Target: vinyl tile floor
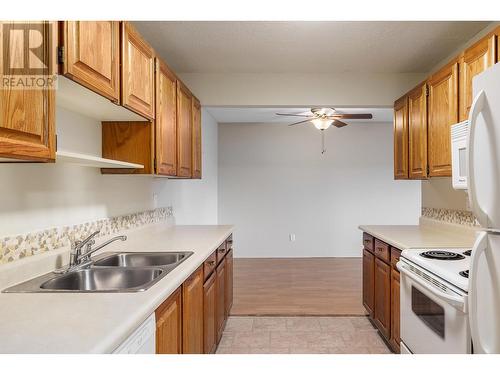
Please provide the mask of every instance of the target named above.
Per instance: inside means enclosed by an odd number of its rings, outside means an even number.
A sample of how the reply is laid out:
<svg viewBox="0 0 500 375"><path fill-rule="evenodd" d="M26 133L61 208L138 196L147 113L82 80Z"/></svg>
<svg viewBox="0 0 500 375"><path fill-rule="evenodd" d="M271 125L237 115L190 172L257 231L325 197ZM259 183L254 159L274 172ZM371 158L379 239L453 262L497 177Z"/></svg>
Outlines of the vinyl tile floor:
<svg viewBox="0 0 500 375"><path fill-rule="evenodd" d="M252 317L230 316L217 350L217 354L387 354L392 353L366 317Z"/></svg>

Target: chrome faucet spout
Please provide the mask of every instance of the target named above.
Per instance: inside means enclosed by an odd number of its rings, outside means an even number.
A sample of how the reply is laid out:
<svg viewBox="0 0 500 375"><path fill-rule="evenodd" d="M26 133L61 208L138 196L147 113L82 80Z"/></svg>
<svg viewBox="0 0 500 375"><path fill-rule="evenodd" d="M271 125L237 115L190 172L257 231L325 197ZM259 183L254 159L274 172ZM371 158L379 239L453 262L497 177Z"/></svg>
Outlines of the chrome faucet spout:
<svg viewBox="0 0 500 375"><path fill-rule="evenodd" d="M122 241L126 241L127 240L127 236L123 235L119 236L114 237L103 243L94 248L90 247L94 244L92 243L87 249L87 251L81 254L77 257L77 262L81 262L84 259L89 259L90 255L97 251L114 242L118 240Z"/></svg>
<svg viewBox="0 0 500 375"><path fill-rule="evenodd" d="M75 241L72 245L72 250L70 254L70 259L69 266L67 267L55 270L54 273L66 273L70 271L75 269L79 269L91 265L92 261L90 257L92 254L113 242L118 240L125 241L128 236L122 235L114 237L103 243L94 248L95 241L94 237L101 232L100 231L96 231L89 236L83 240L79 241Z"/></svg>

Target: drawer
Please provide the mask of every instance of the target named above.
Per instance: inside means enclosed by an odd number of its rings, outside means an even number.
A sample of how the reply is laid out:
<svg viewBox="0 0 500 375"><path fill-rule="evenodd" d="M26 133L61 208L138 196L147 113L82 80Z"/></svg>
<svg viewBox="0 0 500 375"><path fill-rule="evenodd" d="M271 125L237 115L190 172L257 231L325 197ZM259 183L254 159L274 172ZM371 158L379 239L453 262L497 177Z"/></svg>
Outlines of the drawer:
<svg viewBox="0 0 500 375"><path fill-rule="evenodd" d="M219 264L225 256L227 252L226 246L226 242L224 242L224 243L220 245L218 249L216 251L216 256L217 264Z"/></svg>
<svg viewBox="0 0 500 375"><path fill-rule="evenodd" d="M399 260L401 252L402 251L396 248L392 247L391 248L391 252L390 256L391 260L391 264L393 267L393 268L397 270L396 265L396 264Z"/></svg>
<svg viewBox="0 0 500 375"><path fill-rule="evenodd" d="M374 252L374 237L367 233L363 233L363 247L370 252Z"/></svg>
<svg viewBox="0 0 500 375"><path fill-rule="evenodd" d="M389 245L377 239L375 239L374 244L374 252L377 257L378 258L388 263L390 262L390 254Z"/></svg>
<svg viewBox="0 0 500 375"><path fill-rule="evenodd" d="M206 280L208 279L215 268L217 259L216 258L216 253L215 251L205 260L204 265L204 280Z"/></svg>

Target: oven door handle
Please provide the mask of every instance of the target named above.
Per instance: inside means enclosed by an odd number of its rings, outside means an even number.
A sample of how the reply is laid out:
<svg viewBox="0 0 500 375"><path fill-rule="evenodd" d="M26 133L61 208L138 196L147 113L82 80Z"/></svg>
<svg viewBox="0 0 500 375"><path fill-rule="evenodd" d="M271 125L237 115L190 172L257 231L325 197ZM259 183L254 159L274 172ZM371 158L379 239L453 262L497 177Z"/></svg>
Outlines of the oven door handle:
<svg viewBox="0 0 500 375"><path fill-rule="evenodd" d="M400 260L396 265L399 271L426 290L430 291L433 294L437 297L442 299L449 303L456 308L461 311L465 313L466 311L466 302L464 297L458 296L454 296L444 292L438 289L431 284L424 281L417 275L407 269Z"/></svg>

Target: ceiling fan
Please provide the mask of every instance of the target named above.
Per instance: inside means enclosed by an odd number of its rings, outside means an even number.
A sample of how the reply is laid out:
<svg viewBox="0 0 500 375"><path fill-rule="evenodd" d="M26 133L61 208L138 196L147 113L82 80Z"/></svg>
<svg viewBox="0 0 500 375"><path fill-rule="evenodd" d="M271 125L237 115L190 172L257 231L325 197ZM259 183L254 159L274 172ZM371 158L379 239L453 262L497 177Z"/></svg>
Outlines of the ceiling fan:
<svg viewBox="0 0 500 375"><path fill-rule="evenodd" d="M349 125L341 120L342 119L371 119L373 118L372 114L344 113L338 112L333 108L310 108L310 114L304 113L276 113L276 115L294 117L304 117L307 119L287 125L292 126L310 122L318 129L322 131L322 155L326 152L324 145L324 135L323 131L327 129L332 125L333 125L339 128Z"/></svg>

